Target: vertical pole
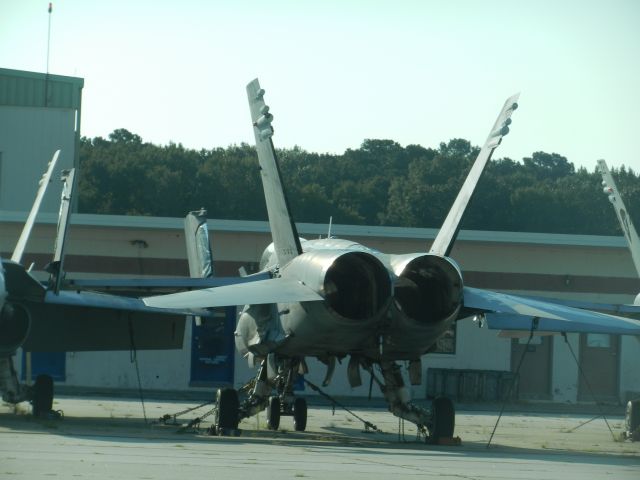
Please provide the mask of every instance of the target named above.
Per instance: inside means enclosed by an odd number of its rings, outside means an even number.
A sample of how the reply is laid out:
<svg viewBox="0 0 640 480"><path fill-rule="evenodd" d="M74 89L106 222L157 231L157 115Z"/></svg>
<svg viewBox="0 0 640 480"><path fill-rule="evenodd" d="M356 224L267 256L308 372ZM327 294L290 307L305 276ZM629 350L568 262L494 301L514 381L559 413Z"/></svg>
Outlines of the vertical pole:
<svg viewBox="0 0 640 480"><path fill-rule="evenodd" d="M31 385L32 381L32 361L31 352L27 351L26 353L25 351L25 381L26 385Z"/></svg>
<svg viewBox="0 0 640 480"><path fill-rule="evenodd" d="M45 87L45 91L44 106L47 107L48 105L49 67L50 47L51 20L52 6L51 1L48 5L48 26L47 47L46 66Z"/></svg>

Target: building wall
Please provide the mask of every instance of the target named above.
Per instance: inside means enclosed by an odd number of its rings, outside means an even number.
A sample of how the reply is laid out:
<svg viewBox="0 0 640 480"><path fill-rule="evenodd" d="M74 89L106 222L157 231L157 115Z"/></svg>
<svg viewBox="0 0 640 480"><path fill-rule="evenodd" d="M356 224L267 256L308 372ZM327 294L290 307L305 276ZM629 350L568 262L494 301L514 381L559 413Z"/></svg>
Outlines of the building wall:
<svg viewBox="0 0 640 480"><path fill-rule="evenodd" d="M622 238L524 234L512 234L501 232L463 232L453 255L462 267L468 282L475 286L528 294L611 302L632 302L640 286ZM66 263L67 277L184 275L188 272L181 219L84 215L74 215L69 233ZM498 337L496 331L480 328L470 320L458 322L456 354L434 354L423 357L423 379L429 368L466 369L510 371L511 366L511 339ZM209 227L219 274L236 276L237 266L257 262L270 239L267 222L241 222L209 220ZM66 385L137 389L137 375L128 352L68 352ZM188 326L183 351L143 351L137 353L143 388L157 390L203 390L189 385L191 330ZM378 249L394 252L424 251L436 232L429 229L405 229L400 229L341 226L334 226L335 235L346 236ZM561 336L555 336L552 349L551 396L554 402L577 402L578 368ZM640 392L640 372L635 367L640 359L640 342L635 338L624 337L620 359L620 399L626 399L630 392ZM43 214L27 249L25 263L36 262L36 269L41 268L52 256L56 216ZM5 221L0 232L0 253L5 256L10 254L26 214L0 212ZM329 394L368 396L368 377L363 373L363 387L351 388L346 380L346 361L337 367L331 385L325 389ZM234 383L239 387L255 374L236 352ZM311 359L309 381L321 384L327 367ZM302 236L313 239L325 226L299 225ZM412 386L414 397L424 398L427 386ZM578 335L569 334L569 340L577 355L579 347ZM374 388L374 396L380 396L379 390Z"/></svg>
<svg viewBox="0 0 640 480"><path fill-rule="evenodd" d="M83 79L0 68L0 210L26 212L30 210L38 185L39 180L56 150L61 150L57 171L78 166L78 144L80 136L80 110ZM41 208L41 212L58 212L61 185L56 181L46 194Z"/></svg>

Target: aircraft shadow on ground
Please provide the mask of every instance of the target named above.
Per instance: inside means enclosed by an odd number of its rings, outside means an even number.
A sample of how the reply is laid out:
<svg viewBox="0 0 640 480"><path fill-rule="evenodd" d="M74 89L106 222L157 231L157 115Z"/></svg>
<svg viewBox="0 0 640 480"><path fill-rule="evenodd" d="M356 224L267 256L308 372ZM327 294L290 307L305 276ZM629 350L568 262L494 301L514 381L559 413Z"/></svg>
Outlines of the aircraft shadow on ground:
<svg viewBox="0 0 640 480"><path fill-rule="evenodd" d="M238 436L211 436L206 433L206 428L179 433L181 426L146 423L141 418L67 417L63 419L42 419L31 416L0 412L0 427L14 431L29 433L42 433L86 440L138 444L142 443L209 444L214 448L216 444L250 445L258 445L299 448L329 452L367 455L405 455L408 450L429 454L437 454L439 458L446 456L461 458L494 458L529 459L536 456L544 457L544 461L555 461L565 463L572 460L595 465L618 465L623 458L627 462L632 456L615 453L604 453L542 448L521 447L500 444L499 438L488 449L486 441L463 441L461 446L443 446L426 444L423 440L419 440L411 433L406 433L402 439L397 432L382 433L376 432L370 433L356 427L350 428L335 426L323 427L323 431L313 431L299 432L283 430L273 431L244 428Z"/></svg>

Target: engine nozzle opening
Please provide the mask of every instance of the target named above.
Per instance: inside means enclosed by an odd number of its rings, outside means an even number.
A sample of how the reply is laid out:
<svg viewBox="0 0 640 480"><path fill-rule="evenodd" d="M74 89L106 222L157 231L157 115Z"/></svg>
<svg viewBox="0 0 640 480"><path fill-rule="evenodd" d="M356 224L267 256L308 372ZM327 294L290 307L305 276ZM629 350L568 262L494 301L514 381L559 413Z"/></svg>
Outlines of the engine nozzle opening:
<svg viewBox="0 0 640 480"><path fill-rule="evenodd" d="M370 254L359 252L351 252L340 256L329 268L324 279L324 292L326 302L336 313L345 318L355 320L363 320L372 318L378 315L388 306L391 296L391 283L388 272L381 262Z"/></svg>

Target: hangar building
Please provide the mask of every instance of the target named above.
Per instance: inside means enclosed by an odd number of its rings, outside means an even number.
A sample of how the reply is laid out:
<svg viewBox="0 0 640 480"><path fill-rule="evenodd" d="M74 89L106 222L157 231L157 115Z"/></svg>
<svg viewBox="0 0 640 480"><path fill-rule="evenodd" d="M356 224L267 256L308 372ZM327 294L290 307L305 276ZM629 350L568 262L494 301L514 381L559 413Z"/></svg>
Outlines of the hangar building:
<svg viewBox="0 0 640 480"><path fill-rule="evenodd" d="M85 81L80 78L13 70L0 68L0 210L25 212L30 210L38 186L38 182L54 152L60 148L61 154L58 163L58 170L77 167L79 162L79 148L82 89ZM58 212L61 187L57 181L47 192L42 205L42 212Z"/></svg>
<svg viewBox="0 0 640 480"><path fill-rule="evenodd" d="M516 339L499 336L499 332L480 327L471 320L459 321L451 352L428 354L423 360L423 384L412 388L416 399L442 393L463 400L496 400L503 398L525 347L527 351L513 395L519 399L559 402L590 402L597 400L617 403L640 393L640 371L636 368L640 355L640 341L626 336L568 334L568 345L561 336L538 337L526 348L526 338ZM517 293L604 302L631 303L640 288L640 284L623 237L472 231L462 231L452 254L462 269L466 285ZM188 276L182 219L78 214L73 216L68 238L66 264L67 278L178 276ZM206 391L221 385L241 386L254 375L232 347L236 316L234 309L220 312L225 319L223 329L218 322L197 327L190 322L182 351L137 351L142 387L146 390L185 391ZM129 352L70 352L34 355L33 373L53 373L59 386L137 390L138 382ZM217 272L221 276L235 276L242 265L251 273L271 239L267 222L208 220ZM435 229L333 225L332 233L389 253L424 252L437 233ZM25 263L41 268L51 259L57 218L56 214L43 214L27 249ZM6 256L13 248L26 214L2 211L3 227L0 237L0 251ZM329 394L368 396L368 385L352 389L340 371L341 365L327 390ZM299 224L299 233L308 239L326 235L327 225ZM310 361L309 381L320 384L327 367ZM573 355L577 356L587 379L581 376ZM24 370L19 355L18 368Z"/></svg>

